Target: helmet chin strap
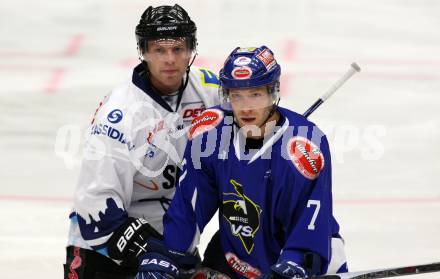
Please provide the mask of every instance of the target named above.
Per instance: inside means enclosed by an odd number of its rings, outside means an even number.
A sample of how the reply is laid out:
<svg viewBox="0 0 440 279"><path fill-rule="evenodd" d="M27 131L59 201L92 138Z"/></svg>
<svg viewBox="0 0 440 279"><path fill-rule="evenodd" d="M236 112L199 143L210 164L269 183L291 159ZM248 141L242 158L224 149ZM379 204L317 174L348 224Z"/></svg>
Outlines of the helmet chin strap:
<svg viewBox="0 0 440 279"><path fill-rule="evenodd" d="M189 71L189 70L198 54L197 50L195 50L195 53L191 61L188 66L188 73Z"/></svg>
<svg viewBox="0 0 440 279"><path fill-rule="evenodd" d="M277 104L273 104L271 109L268 115L261 125L260 124L259 128L262 128L273 115L276 111L280 100L279 97L276 103Z"/></svg>

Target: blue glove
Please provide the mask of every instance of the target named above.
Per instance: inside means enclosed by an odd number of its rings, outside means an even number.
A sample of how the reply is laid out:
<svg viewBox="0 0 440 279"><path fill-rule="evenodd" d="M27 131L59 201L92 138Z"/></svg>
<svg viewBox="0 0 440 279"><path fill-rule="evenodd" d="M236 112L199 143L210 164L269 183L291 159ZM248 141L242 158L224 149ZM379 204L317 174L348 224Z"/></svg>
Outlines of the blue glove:
<svg viewBox="0 0 440 279"><path fill-rule="evenodd" d="M153 252L147 252L139 257L139 263L138 272L135 279L172 279L177 278L178 274L178 267L173 260L159 253Z"/></svg>
<svg viewBox="0 0 440 279"><path fill-rule="evenodd" d="M300 265L294 262L285 260L280 262L279 262L271 267L272 272L271 273L260 276L260 279L274 279L278 278L282 279L289 278L296 278L300 279L308 277L306 272L304 268Z"/></svg>
<svg viewBox="0 0 440 279"><path fill-rule="evenodd" d="M149 238L147 251L138 257L139 266L138 267L138 273L134 279L175 279L180 275L184 274L189 270L195 267L200 261L199 255L192 255L168 249L163 243L163 242L157 239Z"/></svg>
<svg viewBox="0 0 440 279"><path fill-rule="evenodd" d="M284 260L272 266L271 268L275 275L278 275L282 277L293 278L306 278L307 274L304 268L300 265L292 261L290 261Z"/></svg>

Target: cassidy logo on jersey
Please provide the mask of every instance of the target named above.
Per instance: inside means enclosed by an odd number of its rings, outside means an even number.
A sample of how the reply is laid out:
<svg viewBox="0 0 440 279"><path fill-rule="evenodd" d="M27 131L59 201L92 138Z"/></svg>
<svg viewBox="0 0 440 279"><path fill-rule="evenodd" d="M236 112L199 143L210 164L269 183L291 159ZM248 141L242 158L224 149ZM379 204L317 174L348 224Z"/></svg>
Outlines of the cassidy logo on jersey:
<svg viewBox="0 0 440 279"><path fill-rule="evenodd" d="M130 151L135 148L135 145L125 137L124 133L121 132L115 128L105 124L96 124L91 126L91 135L104 135L111 138L112 139L116 140L121 143L127 145L127 146Z"/></svg>
<svg viewBox="0 0 440 279"><path fill-rule="evenodd" d="M123 114L121 110L117 109L115 109L108 114L107 119L109 122L114 124L118 123L122 120L123 116Z"/></svg>
<svg viewBox="0 0 440 279"><path fill-rule="evenodd" d="M240 239L248 254L252 252L254 245L253 239L260 226L260 217L262 210L260 206L256 204L244 194L243 186L231 178L230 183L235 188L235 193L223 193L223 205L222 203L223 216L230 224L232 234Z"/></svg>
<svg viewBox="0 0 440 279"><path fill-rule="evenodd" d="M294 165L301 174L307 178L312 180L317 178L320 172L323 168L325 163L323 155L320 150L313 142L306 138L297 136L292 138L288 141L287 148L288 154Z"/></svg>

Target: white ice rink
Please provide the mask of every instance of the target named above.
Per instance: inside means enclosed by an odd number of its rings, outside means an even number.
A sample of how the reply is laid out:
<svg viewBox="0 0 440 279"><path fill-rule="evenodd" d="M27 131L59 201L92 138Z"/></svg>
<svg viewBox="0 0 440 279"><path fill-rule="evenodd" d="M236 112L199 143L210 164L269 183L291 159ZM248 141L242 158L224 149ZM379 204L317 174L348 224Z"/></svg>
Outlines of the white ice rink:
<svg viewBox="0 0 440 279"><path fill-rule="evenodd" d="M440 0L259 0L191 1L180 1L198 25L199 56L195 63L218 70L228 53L236 46L269 45L283 68L282 91L282 105L302 113L347 70L351 62L355 61L363 68L311 117L329 135L333 156L335 213L342 226L351 271L440 261L440 125ZM119 83L131 76L131 67L137 63L134 28L146 6L174 2L109 0L105 1L89 0L76 1L58 0L0 1L0 278L62 278L69 209L79 169L80 150L85 130L100 99ZM57 135L67 128L73 128L66 144L55 145ZM440 274L414 276L414 278L440 278Z"/></svg>

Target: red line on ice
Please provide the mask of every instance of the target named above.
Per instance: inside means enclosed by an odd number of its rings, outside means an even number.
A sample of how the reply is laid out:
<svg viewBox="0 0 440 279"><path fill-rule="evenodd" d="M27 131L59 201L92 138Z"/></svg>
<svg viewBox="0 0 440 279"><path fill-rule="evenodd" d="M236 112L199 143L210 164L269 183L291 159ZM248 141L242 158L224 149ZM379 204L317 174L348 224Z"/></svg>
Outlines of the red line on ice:
<svg viewBox="0 0 440 279"><path fill-rule="evenodd" d="M281 60L283 61L277 61L280 63L288 61L292 61L296 59L298 45L296 41L291 39L287 39L283 44L284 44L282 48L283 50L282 55L283 53L283 57ZM275 58L277 58L276 56L275 54Z"/></svg>
<svg viewBox="0 0 440 279"><path fill-rule="evenodd" d="M73 201L73 199L69 197L62 197L36 196L32 196L12 195L0 195L0 200L13 201L22 201L39 202L43 202L41 203L48 202L52 202L69 203Z"/></svg>
<svg viewBox="0 0 440 279"><path fill-rule="evenodd" d="M83 34L77 34L73 36L72 37L70 41L64 50L63 53L64 56L69 56L67 57L73 56L77 53L79 49L84 37Z"/></svg>
<svg viewBox="0 0 440 279"><path fill-rule="evenodd" d="M64 68L57 68L53 70L51 77L47 84L44 88L44 92L47 93L52 93L56 92L59 88L60 83L62 78L65 74L66 73L66 69Z"/></svg>

